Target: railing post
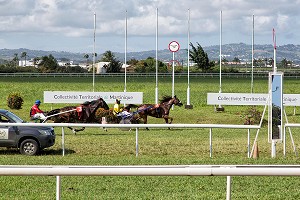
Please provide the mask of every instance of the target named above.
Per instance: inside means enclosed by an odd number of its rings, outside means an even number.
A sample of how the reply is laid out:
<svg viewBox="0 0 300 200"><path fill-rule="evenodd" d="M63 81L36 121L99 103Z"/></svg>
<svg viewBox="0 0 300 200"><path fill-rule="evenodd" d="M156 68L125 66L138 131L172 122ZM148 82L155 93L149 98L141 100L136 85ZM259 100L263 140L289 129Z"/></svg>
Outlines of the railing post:
<svg viewBox="0 0 300 200"><path fill-rule="evenodd" d="M138 128L136 128L136 157L138 157L138 152L139 148L138 141Z"/></svg>
<svg viewBox="0 0 300 200"><path fill-rule="evenodd" d="M212 128L210 128L210 139L209 143L210 147L210 158L212 158Z"/></svg>
<svg viewBox="0 0 300 200"><path fill-rule="evenodd" d="M65 149L64 136L64 127L62 127L62 142L61 140L62 144L62 154L64 157L65 153Z"/></svg>
<svg viewBox="0 0 300 200"><path fill-rule="evenodd" d="M247 144L248 146L247 145L248 154L248 158L250 158L250 129L248 129L248 140Z"/></svg>
<svg viewBox="0 0 300 200"><path fill-rule="evenodd" d="M56 176L56 200L60 200L61 198L61 177L60 176Z"/></svg>
<svg viewBox="0 0 300 200"><path fill-rule="evenodd" d="M231 198L231 176L227 176L227 185L226 196L226 200L230 200Z"/></svg>

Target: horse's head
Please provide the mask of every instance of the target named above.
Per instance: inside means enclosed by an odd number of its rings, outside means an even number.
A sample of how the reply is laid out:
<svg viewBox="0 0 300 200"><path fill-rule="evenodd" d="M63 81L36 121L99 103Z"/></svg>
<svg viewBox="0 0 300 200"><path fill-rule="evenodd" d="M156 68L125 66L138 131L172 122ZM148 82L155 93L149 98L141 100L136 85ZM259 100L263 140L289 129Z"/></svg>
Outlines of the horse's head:
<svg viewBox="0 0 300 200"><path fill-rule="evenodd" d="M180 102L179 98L176 97L176 94L173 98L173 101L174 105L181 106L183 105L181 101Z"/></svg>
<svg viewBox="0 0 300 200"><path fill-rule="evenodd" d="M99 99L100 103L100 107L104 108L105 110L109 110L109 107L105 101L101 98Z"/></svg>

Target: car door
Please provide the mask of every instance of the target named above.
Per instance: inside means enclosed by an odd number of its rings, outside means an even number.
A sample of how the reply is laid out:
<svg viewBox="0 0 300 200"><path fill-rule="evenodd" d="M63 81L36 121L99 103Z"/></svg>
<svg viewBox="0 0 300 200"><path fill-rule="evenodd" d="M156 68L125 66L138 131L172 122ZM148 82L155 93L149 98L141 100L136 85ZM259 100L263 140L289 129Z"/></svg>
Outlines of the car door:
<svg viewBox="0 0 300 200"><path fill-rule="evenodd" d="M12 122L11 120L4 115L0 113L0 146L3 147L11 147L15 146L17 136L18 132L18 131L17 127L10 126L4 125L2 124L4 123L8 123Z"/></svg>

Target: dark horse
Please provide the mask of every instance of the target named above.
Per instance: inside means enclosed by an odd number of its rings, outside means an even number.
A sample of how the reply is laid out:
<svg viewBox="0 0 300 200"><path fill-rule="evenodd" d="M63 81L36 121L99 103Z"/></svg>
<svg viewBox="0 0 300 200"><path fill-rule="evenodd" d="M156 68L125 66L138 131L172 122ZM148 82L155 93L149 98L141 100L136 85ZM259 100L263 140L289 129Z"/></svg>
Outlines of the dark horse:
<svg viewBox="0 0 300 200"><path fill-rule="evenodd" d="M67 106L59 109L55 109L50 111L46 114L47 120L51 120L55 123L90 123L97 122L95 114L98 108L104 108L105 110L109 110L109 108L106 102L101 98L98 99L93 101L88 101L83 103L78 106ZM76 129L69 127L67 128L71 129L75 134L77 131L81 131L85 129L84 127L81 129Z"/></svg>
<svg viewBox="0 0 300 200"><path fill-rule="evenodd" d="M147 124L147 117L148 115L153 117L160 118L164 118L165 122L171 124L173 120L173 118L169 116L169 114L170 110L173 105L181 106L183 105L179 99L175 95L174 97L166 96L165 96L161 99L159 104L143 104L138 107L137 111L141 119L142 118L144 122L144 124ZM170 118L170 123L169 121Z"/></svg>

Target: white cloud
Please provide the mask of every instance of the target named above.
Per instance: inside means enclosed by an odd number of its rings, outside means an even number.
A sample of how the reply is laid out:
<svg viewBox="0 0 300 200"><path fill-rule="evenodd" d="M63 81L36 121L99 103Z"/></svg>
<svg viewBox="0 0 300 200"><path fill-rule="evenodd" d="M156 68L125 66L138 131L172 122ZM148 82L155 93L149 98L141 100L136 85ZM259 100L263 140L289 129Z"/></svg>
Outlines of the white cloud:
<svg viewBox="0 0 300 200"><path fill-rule="evenodd" d="M48 43L56 43L49 38L59 38L59 42L70 41L65 44L58 44L56 48L64 50L67 45L72 45L71 49L78 51L87 51L92 42L82 47L82 43L93 36L93 13L97 13L97 40L99 46L116 51L123 51L116 49L124 46L125 9L127 10L128 22L128 36L132 38L128 44L129 49L139 49L143 48L140 44L150 42L140 41L155 37L156 19L156 8L158 8L159 33L160 41L177 38L185 42L187 31L187 10L190 9L191 18L190 25L192 40L202 42L206 44L218 44L220 17L220 10L222 10L222 21L225 41L238 43L243 42L247 43L244 39L251 36L252 22L252 15L255 15L255 32L257 41L263 43L269 43L270 33L273 27L281 34L281 44L288 43L300 44L298 31L300 14L298 10L300 4L300 0L267 0L263 1L255 0L250 1L244 0L218 0L204 1L188 0L184 1L180 0L169 1L165 0L89 0L85 1L69 0L0 0L0 36L2 40L1 47L6 48L20 44L26 46L26 42L16 40L22 35L27 38L35 38L47 35L49 39L39 39L46 47ZM30 48L35 41L28 41ZM160 48L165 48L166 44L159 44ZM30 37L26 35L31 33Z"/></svg>

